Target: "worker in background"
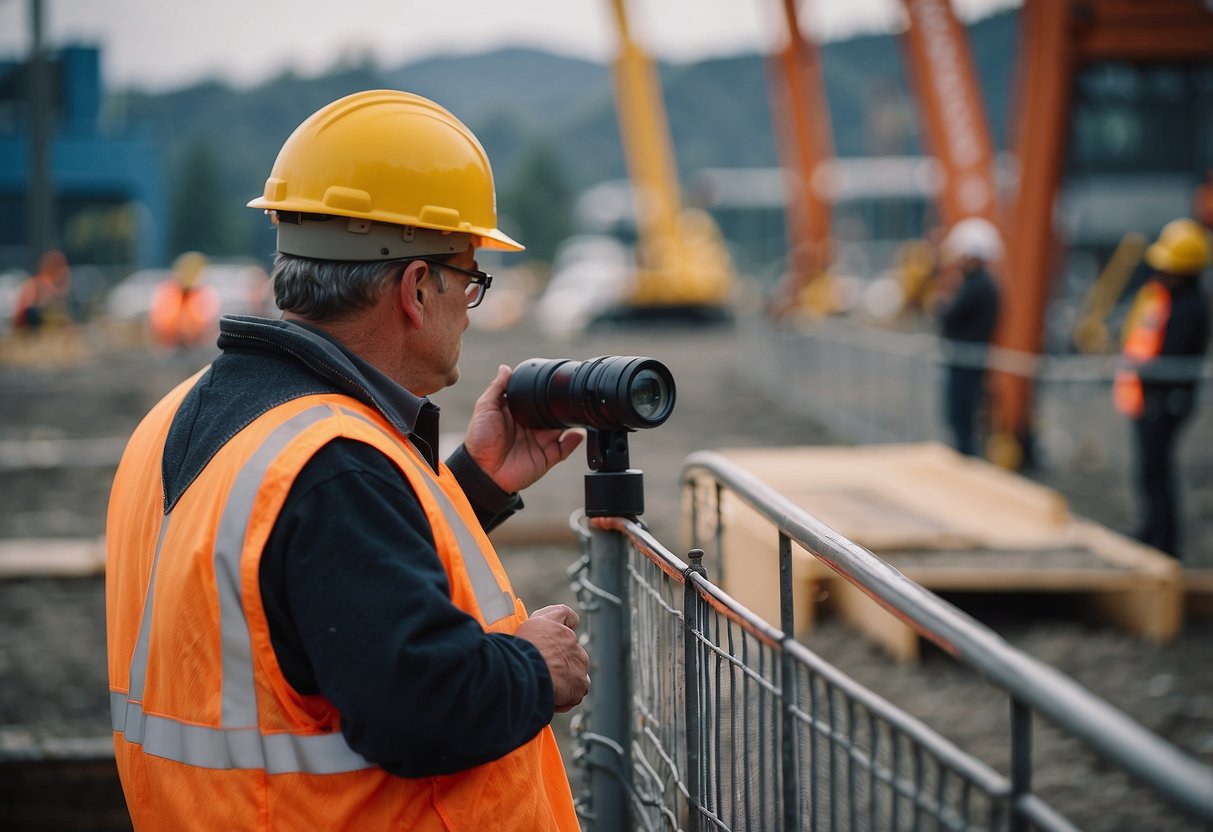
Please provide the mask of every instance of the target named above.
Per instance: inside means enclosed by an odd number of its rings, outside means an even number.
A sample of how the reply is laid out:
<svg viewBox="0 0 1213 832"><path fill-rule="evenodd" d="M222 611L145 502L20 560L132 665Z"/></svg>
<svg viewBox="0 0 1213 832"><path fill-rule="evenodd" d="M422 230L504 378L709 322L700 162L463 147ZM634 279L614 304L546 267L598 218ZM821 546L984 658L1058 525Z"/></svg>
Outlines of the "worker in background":
<svg viewBox="0 0 1213 832"><path fill-rule="evenodd" d="M989 344L993 336L999 313L999 289L989 269L1003 259L1004 249L998 229L985 218L970 217L957 222L944 237L940 246L940 264L942 269L939 290L932 304L947 355L944 391L944 406L955 449L966 455L978 455L977 414L983 402Z"/></svg>
<svg viewBox="0 0 1213 832"><path fill-rule="evenodd" d="M62 326L70 322L69 296L71 285L71 272L66 256L59 251L51 250L42 255L38 272L25 280L18 289L13 324L17 331L36 332L48 327Z"/></svg>
<svg viewBox="0 0 1213 832"><path fill-rule="evenodd" d="M219 357L158 404L135 431L116 474L107 521L107 632L116 762L136 829L213 830L577 830L568 777L548 722L579 703L589 688L588 659L574 629L579 616L564 604L528 612L514 591L486 533L523 505L518 495L584 440L584 431L530 430L515 424L504 400L510 369L504 365L475 404L464 442L444 462L438 457L439 411L426 397L459 380L462 335L492 280L476 265L478 248L518 251L523 247L498 229L491 167L476 137L446 109L417 95L385 90L358 93L328 104L301 124L283 145L255 208L275 213L278 247L272 277L281 320L227 315L220 320Z"/></svg>
<svg viewBox="0 0 1213 832"><path fill-rule="evenodd" d="M213 343L220 307L218 295L215 289L202 281L207 259L199 252L186 252L178 257L173 266L171 276L155 287L149 311L149 326L154 342L162 346L185 349Z"/></svg>
<svg viewBox="0 0 1213 832"><path fill-rule="evenodd" d="M1179 431L1196 406L1201 363L1210 339L1210 303L1199 278L1211 255L1207 229L1191 219L1179 219L1167 224L1144 257L1153 274L1137 293L1125 324L1122 355L1127 365L1117 373L1113 390L1116 409L1132 420L1136 454L1135 473L1142 519L1134 537L1179 559L1180 547L1174 462Z"/></svg>

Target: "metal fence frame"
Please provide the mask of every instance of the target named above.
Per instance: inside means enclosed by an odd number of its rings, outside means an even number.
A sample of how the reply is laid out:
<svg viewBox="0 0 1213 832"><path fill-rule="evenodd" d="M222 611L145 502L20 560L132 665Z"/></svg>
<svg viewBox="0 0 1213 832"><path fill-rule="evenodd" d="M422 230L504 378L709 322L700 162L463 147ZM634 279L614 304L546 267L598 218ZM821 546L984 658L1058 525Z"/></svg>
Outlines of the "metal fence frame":
<svg viewBox="0 0 1213 832"><path fill-rule="evenodd" d="M987 829L1069 831L1076 827L1032 792L1031 725L1036 712L1194 818L1213 824L1213 772L1051 667L1013 648L989 629L909 579L865 549L840 536L753 476L714 452L688 456L681 478L691 492L691 529L700 529L695 488L705 477L715 484L715 552L722 546L720 498L725 488L769 520L778 536L781 625L763 621L708 580L692 548L688 564L659 543L637 520L602 518L573 524L583 540L583 558L570 570L583 612L595 686L574 729L577 761L587 775L577 805L584 824L597 832L637 828L648 830ZM792 543L797 543L1009 696L1011 773L1006 777L797 643L792 634Z"/></svg>
<svg viewBox="0 0 1213 832"><path fill-rule="evenodd" d="M1036 355L1001 348L964 350L964 345L949 345L931 332L906 332L866 325L844 319L820 318L782 327L749 318L738 320L743 378L778 401L798 410L848 441L863 443L950 440L940 409L943 369L949 364L980 366L1032 379L1037 450L1047 465L1060 466L1104 462L1123 467L1128 462L1129 430L1126 420L1113 409L1111 389L1115 373L1124 363L1118 355ZM1193 469L1213 462L1213 359L1170 358L1155 363L1168 365L1181 377L1199 377L1201 403L1186 429L1184 464Z"/></svg>

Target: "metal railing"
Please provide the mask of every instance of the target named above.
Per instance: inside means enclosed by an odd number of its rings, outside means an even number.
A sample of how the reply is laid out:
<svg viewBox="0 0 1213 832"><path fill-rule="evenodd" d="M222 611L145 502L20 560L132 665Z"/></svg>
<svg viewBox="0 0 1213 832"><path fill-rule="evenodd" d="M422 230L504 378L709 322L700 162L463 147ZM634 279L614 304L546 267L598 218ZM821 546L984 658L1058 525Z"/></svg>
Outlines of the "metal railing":
<svg viewBox="0 0 1213 832"><path fill-rule="evenodd" d="M861 443L950 440L941 410L943 370L948 364L978 366L1033 379L1035 448L1045 464L1062 467L1128 464L1129 429L1126 420L1112 406L1112 383L1122 360L1116 355L1035 355L997 348L964 350L964 345L948 345L929 332L905 332L868 326L843 319L822 318L796 326L771 326L769 321L742 319L739 332L742 378L849 441ZM1179 377L1199 379L1202 401L1186 430L1184 464L1195 469L1213 461L1213 359L1164 359Z"/></svg>
<svg viewBox="0 0 1213 832"><path fill-rule="evenodd" d="M688 564L660 544L638 521L603 517L575 526L583 538L583 559L570 570L583 609L595 687L575 728L577 764L586 774L577 809L591 830L892 830L905 829L1074 830L1073 825L1032 791L1032 713L1038 713L1199 821L1213 823L1213 772L1057 671L1010 646L992 631L916 584L870 552L835 533L769 487L715 453L701 452L687 458L682 482L693 491L705 477L715 484L717 555L722 544L719 496L725 488L769 520L778 539L781 620L777 627L759 618L708 580L693 548ZM792 637L792 543L799 544L954 657L1007 693L1010 710L1010 773L1007 777L820 658ZM691 529L700 529L697 494L691 493Z"/></svg>

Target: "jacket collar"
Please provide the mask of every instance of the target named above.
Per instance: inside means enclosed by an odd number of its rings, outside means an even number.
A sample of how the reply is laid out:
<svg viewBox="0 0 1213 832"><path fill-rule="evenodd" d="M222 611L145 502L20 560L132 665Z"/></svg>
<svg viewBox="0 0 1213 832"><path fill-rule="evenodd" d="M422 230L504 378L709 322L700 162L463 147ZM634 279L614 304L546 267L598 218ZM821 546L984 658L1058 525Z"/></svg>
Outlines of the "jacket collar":
<svg viewBox="0 0 1213 832"><path fill-rule="evenodd" d="M437 468L439 408L428 399L415 396L322 330L304 323L247 316L225 315L220 319L219 349L270 353L293 358L322 379L377 410L403 435L407 435L433 468Z"/></svg>

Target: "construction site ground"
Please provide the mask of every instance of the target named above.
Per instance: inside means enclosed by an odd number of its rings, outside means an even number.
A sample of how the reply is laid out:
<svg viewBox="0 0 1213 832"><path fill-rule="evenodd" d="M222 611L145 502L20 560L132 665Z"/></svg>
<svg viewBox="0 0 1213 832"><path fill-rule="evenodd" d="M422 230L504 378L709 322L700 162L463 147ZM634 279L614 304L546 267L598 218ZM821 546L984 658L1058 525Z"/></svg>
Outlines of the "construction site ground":
<svg viewBox="0 0 1213 832"><path fill-rule="evenodd" d="M36 539L74 542L77 548L99 543L119 442L158 398L208 360L210 351L160 355L96 331L82 334L83 350L65 352L66 363L32 360L0 367L0 545ZM659 539L678 552L683 541L678 480L684 457L698 449L834 444L839 440L749 385L731 330L667 327L592 333L567 342L546 339L525 323L499 331L469 330L465 341L460 384L433 397L443 408L445 451L456 442L473 403L499 363L514 365L525 358L637 354L657 357L671 368L679 385L676 411L666 426L631 436L631 464L646 471L646 520ZM0 756L8 785L0 787L0 827L39 797L31 779L12 778L22 757L87 755L108 742L109 724L105 659L103 577L92 576L8 577L0 581ZM1209 765L1213 759L1213 619L1189 617L1177 638L1160 645L1076 615L1064 595L979 595L948 596L1020 648L1059 669ZM940 652L927 647L918 662L899 663L834 620L825 619L807 637L810 647L860 681L1004 772L1009 769L1008 699ZM1033 786L1081 828L1093 830L1177 830L1198 829L1052 727L1036 722ZM565 570L578 556L567 518L580 506L585 457L581 452L524 495L528 508L494 535L517 590L530 607L573 600ZM1031 476L1063 493L1072 511L1123 532L1131 526L1132 508L1127 471L1045 471ZM1213 568L1213 481L1186 480L1185 529L1191 565ZM52 797L63 805L58 827L46 812L31 828L109 828L99 814L112 794L63 791ZM94 820L70 825L71 804L87 799L94 804ZM558 717L557 728L567 748L569 717Z"/></svg>

